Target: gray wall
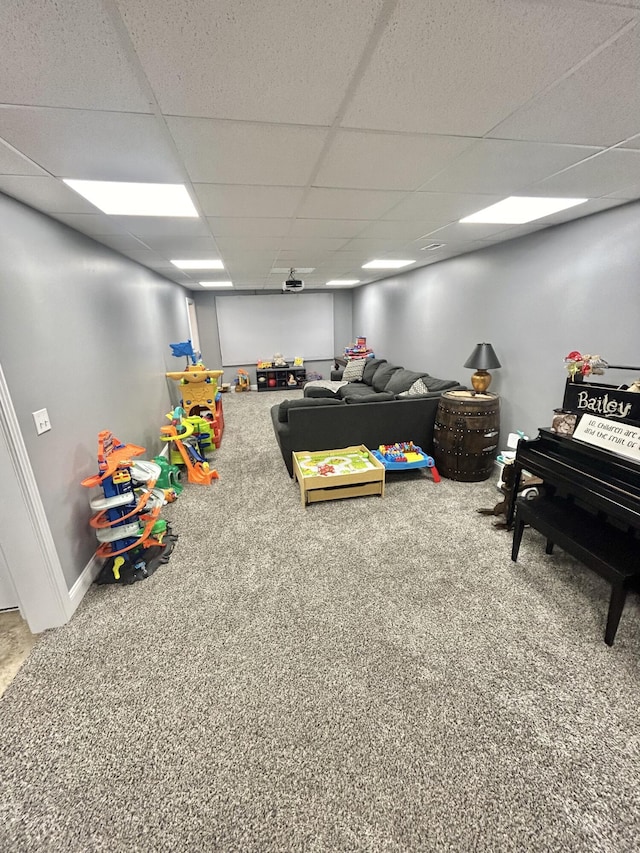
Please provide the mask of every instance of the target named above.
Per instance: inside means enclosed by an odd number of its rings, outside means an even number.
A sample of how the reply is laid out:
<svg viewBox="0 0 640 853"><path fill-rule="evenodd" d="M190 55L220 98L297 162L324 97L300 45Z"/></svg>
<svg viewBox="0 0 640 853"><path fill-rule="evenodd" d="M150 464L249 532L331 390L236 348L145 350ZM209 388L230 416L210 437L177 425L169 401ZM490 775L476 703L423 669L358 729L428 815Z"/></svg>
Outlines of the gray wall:
<svg viewBox="0 0 640 853"><path fill-rule="evenodd" d="M492 342L503 367L493 372L492 390L501 395L503 441L509 431L520 429L533 436L540 426L549 426L553 409L562 405L566 373L562 360L572 350L600 354L612 364L640 365L638 330L640 323L640 203L636 202L359 288L354 293L353 320L355 333L365 335L378 356L411 369L423 369L440 378L454 378L468 385L472 371L462 367L477 342ZM612 385L637 379L637 373L609 371L600 380Z"/></svg>
<svg viewBox="0 0 640 853"><path fill-rule="evenodd" d="M229 294L221 293L204 292L193 294L199 331L203 362L211 369L223 369L216 308L217 300L227 298ZM352 291L334 291L333 295L334 317L334 336L335 354L339 355L352 340ZM256 384L256 364L227 366L223 382L233 382L238 366L249 371L251 384ZM329 361L304 361L307 371L316 371L328 379L333 363ZM248 309L245 321L248 325L269 323L269 317L262 315L256 315L250 311L251 300L247 300ZM295 299L299 305L303 306L307 292L296 294L283 295L283 299ZM278 300L274 299L274 306L277 311ZM271 352L264 357L273 356Z"/></svg>
<svg viewBox="0 0 640 853"><path fill-rule="evenodd" d="M88 525L90 491L80 486L80 480L97 472L97 433L108 428L124 442L145 445L148 459L162 450L158 435L172 402L165 372L177 368L168 344L189 337L184 289L56 221L0 194L0 362L4 371L68 585L72 586L95 550L97 542ZM53 430L37 437L31 412L47 407Z"/></svg>

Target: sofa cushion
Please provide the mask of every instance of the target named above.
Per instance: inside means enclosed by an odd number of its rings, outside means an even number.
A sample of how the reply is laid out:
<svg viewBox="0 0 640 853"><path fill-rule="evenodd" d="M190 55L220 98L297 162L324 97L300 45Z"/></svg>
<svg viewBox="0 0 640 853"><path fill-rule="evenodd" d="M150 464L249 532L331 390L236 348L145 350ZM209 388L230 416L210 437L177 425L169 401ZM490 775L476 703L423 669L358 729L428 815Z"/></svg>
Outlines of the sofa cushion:
<svg viewBox="0 0 640 853"><path fill-rule="evenodd" d="M386 391L381 392L374 392L366 394L362 394L351 396L344 399L347 404L370 403L377 403L383 401L390 401L395 399L394 394Z"/></svg>
<svg viewBox="0 0 640 853"><path fill-rule="evenodd" d="M441 392L451 388L455 388L459 387L459 383L454 380L443 380L433 377L428 374L424 374L422 378L424 382L428 387L430 392Z"/></svg>
<svg viewBox="0 0 640 853"><path fill-rule="evenodd" d="M345 366L342 377L342 381L354 382L358 382L362 380L364 368L366 363L366 359L361 358L359 359L350 359Z"/></svg>
<svg viewBox="0 0 640 853"><path fill-rule="evenodd" d="M348 383L340 388L337 393L338 398L345 400L356 397L370 395L375 393L371 387L363 383Z"/></svg>
<svg viewBox="0 0 640 853"><path fill-rule="evenodd" d="M382 391L386 390L386 386L394 372L403 368L395 366L387 362L378 367L372 379L372 386L375 391Z"/></svg>
<svg viewBox="0 0 640 853"><path fill-rule="evenodd" d="M304 397L291 400L285 399L279 404L278 417L279 422L284 423L288 422L288 413L290 408L298 408L318 406L337 405L342 405L343 401L333 398L312 398Z"/></svg>
<svg viewBox="0 0 640 853"><path fill-rule="evenodd" d="M367 358L364 370L362 380L366 384L371 386L374 374L379 366L386 363L386 359L378 358Z"/></svg>
<svg viewBox="0 0 640 853"><path fill-rule="evenodd" d="M322 397L329 398L335 398L340 387L347 384L341 381L321 380L314 380L305 384L302 395L306 398L318 398Z"/></svg>
<svg viewBox="0 0 640 853"><path fill-rule="evenodd" d="M414 383L426 375L424 372L419 372L408 370L403 368L395 372L391 377L384 390L388 391L396 395L409 390Z"/></svg>

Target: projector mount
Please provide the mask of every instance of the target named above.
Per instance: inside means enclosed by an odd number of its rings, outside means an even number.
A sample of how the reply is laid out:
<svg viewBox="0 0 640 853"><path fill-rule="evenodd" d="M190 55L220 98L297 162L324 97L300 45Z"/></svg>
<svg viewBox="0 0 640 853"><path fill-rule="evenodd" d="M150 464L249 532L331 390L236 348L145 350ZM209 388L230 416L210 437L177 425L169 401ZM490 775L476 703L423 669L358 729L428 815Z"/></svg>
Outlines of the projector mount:
<svg viewBox="0 0 640 853"><path fill-rule="evenodd" d="M296 272L294 268L290 268L289 278L283 282L282 288L283 292L301 292L304 288L304 281L300 280L295 277L295 272Z"/></svg>

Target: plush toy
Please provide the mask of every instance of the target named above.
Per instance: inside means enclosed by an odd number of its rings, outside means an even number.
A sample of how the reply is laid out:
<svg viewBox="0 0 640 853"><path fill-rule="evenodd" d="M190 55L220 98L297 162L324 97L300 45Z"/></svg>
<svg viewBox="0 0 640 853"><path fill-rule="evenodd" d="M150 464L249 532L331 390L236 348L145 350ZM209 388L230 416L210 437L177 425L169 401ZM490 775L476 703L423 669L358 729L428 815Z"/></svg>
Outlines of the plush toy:
<svg viewBox="0 0 640 853"><path fill-rule="evenodd" d="M276 353L273 357L273 367L285 367L287 366L286 362L283 357L281 353Z"/></svg>

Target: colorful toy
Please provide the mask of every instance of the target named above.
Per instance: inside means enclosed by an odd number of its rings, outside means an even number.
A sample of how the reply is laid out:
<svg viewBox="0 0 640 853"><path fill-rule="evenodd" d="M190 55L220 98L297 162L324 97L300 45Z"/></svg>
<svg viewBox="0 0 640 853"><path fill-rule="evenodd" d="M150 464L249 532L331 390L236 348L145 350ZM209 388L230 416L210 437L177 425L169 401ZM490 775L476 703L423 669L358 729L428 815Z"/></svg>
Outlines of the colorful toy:
<svg viewBox="0 0 640 853"><path fill-rule="evenodd" d="M188 341L170 344L172 355L176 357L185 356L187 357L187 369L189 365L189 358L191 358L194 365L200 360L200 354L194 351L190 338Z"/></svg>
<svg viewBox="0 0 640 853"><path fill-rule="evenodd" d="M83 480L82 485L88 488L102 487L103 497L91 500L91 508L97 511L89 521L100 543L95 555L107 560L96 579L98 584L118 583L129 584L149 577L159 565L166 563L177 539L170 531L165 521L160 538L154 532L160 510L164 502L164 492L155 486L160 469L156 462L131 461L145 452L145 448L131 444L124 444L109 431L102 431L98 436L98 463L99 473Z"/></svg>
<svg viewBox="0 0 640 853"><path fill-rule="evenodd" d="M219 475L215 470L210 468L209 464L199 451L195 440L190 441L195 429L194 424L184 417L184 410L180 407L176 407L173 412L167 414L167 418L171 421L170 426L162 426L160 439L163 441L173 442L187 470L188 482L197 484L210 485L212 479L218 479Z"/></svg>
<svg viewBox="0 0 640 853"><path fill-rule="evenodd" d="M344 354L347 359L356 358L373 357L374 353L372 349L367 346L366 339L365 337L357 337L355 344L345 347Z"/></svg>
<svg viewBox="0 0 640 853"><path fill-rule="evenodd" d="M243 369L238 369L238 374L235 381L235 388L236 392L242 392L250 390L250 385L249 376L247 371Z"/></svg>
<svg viewBox="0 0 640 853"><path fill-rule="evenodd" d="M392 445L380 445L378 450L371 451L375 457L382 462L387 470L404 470L426 467L430 469L434 482L440 482L441 478L436 468L434 459L426 454L420 447L411 441L396 443Z"/></svg>
<svg viewBox="0 0 640 853"><path fill-rule="evenodd" d="M206 411L212 412L217 392L217 383L224 371L220 370L208 370L199 362L198 364L187 366L185 371L175 371L167 372L166 377L179 382L182 399L181 404L188 416L201 415Z"/></svg>
<svg viewBox="0 0 640 853"><path fill-rule="evenodd" d="M178 465L170 463L164 456L156 456L153 461L160 467L160 473L156 481L157 486L166 492L172 491L176 496L180 495L184 488L180 482L181 475L181 471Z"/></svg>
<svg viewBox="0 0 640 853"><path fill-rule="evenodd" d="M218 382L223 374L224 370L207 370L201 362L196 362L190 340L179 344L170 344L173 355L187 355L195 361L191 366L188 361L185 370L165 373L167 377L178 382L181 394L181 405L187 418L196 417L209 421L211 425L207 426L201 421L195 432L201 436L202 450L219 446L222 436L223 429L222 406L218 389ZM179 465L180 459L174 457L171 461ZM248 373L246 375L248 387Z"/></svg>

